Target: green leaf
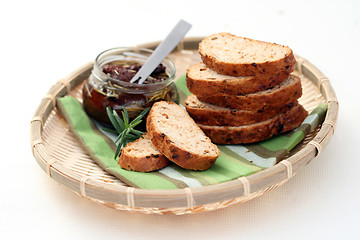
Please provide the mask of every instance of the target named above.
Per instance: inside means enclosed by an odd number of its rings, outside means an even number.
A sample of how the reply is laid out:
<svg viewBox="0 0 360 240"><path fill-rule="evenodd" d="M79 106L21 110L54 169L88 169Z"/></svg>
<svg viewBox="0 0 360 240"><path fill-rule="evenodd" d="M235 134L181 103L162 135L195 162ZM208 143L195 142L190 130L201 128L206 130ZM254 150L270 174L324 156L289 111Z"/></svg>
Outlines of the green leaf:
<svg viewBox="0 0 360 240"><path fill-rule="evenodd" d="M123 147L122 143L121 145L120 143L117 147L116 152L114 158L116 161L117 155L118 157L121 150Z"/></svg>
<svg viewBox="0 0 360 240"><path fill-rule="evenodd" d="M112 107L107 106L109 107L106 107L106 111L109 119L112 124L117 132L120 133L121 131L121 129L114 116L113 117L113 112L111 108Z"/></svg>
<svg viewBox="0 0 360 240"><path fill-rule="evenodd" d="M122 111L124 113L127 120L129 123L129 116L126 108L123 108Z"/></svg>
<svg viewBox="0 0 360 240"><path fill-rule="evenodd" d="M126 139L134 139L135 140L139 138L139 136L131 133L131 131L126 137Z"/></svg>
<svg viewBox="0 0 360 240"><path fill-rule="evenodd" d="M145 109L131 122L135 122L141 119L147 114L150 109L150 107L149 107Z"/></svg>
<svg viewBox="0 0 360 240"><path fill-rule="evenodd" d="M122 114L125 128L128 128L129 124L128 112L127 112L126 108L123 108Z"/></svg>
<svg viewBox="0 0 360 240"><path fill-rule="evenodd" d="M142 121L143 120L140 120L136 122L132 121L129 125L130 128L133 128L140 124Z"/></svg>
<svg viewBox="0 0 360 240"><path fill-rule="evenodd" d="M120 131L118 133L120 134L123 130L124 132L125 126L123 121L115 110L113 110L113 115L120 128Z"/></svg>
<svg viewBox="0 0 360 240"><path fill-rule="evenodd" d="M124 134L125 132L124 131L120 133L116 139L115 142L116 144L119 140L120 141L120 140ZM121 143L122 142L120 142L120 143Z"/></svg>
<svg viewBox="0 0 360 240"><path fill-rule="evenodd" d="M116 131L109 129L104 128L104 130L113 133L117 133L119 134L114 143L118 145L116 151L114 158L115 159L120 155L121 149L129 143L134 141L140 137L145 133L134 128L142 122L142 118L146 115L150 108L145 109L134 119L130 123L128 113L125 107L122 110L122 115L123 119L119 116L117 112L109 107L107 107L106 110L110 121L114 127Z"/></svg>
<svg viewBox="0 0 360 240"><path fill-rule="evenodd" d="M130 130L128 129L124 130L124 131L119 140L119 144L122 144L126 135L128 134Z"/></svg>
<svg viewBox="0 0 360 240"><path fill-rule="evenodd" d="M113 129L107 128L101 128L103 131L115 134L117 133L117 131Z"/></svg>
<svg viewBox="0 0 360 240"><path fill-rule="evenodd" d="M139 136L139 137L145 133L143 132L135 129L131 129L131 132Z"/></svg>

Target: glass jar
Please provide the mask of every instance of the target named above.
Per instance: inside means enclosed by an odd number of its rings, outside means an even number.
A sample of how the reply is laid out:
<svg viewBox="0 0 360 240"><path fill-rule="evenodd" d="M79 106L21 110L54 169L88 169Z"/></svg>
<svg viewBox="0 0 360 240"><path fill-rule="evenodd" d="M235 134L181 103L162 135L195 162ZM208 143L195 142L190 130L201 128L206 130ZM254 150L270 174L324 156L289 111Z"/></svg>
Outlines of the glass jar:
<svg viewBox="0 0 360 240"><path fill-rule="evenodd" d="M134 64L143 65L146 61L153 51L148 49L140 48L113 48L105 51L98 55L95 61L92 72L85 84L83 88L83 102L84 108L88 115L99 122L109 124L110 122L107 116L106 107L108 106L117 111L120 116L123 108L128 111L130 119L134 118L144 109L152 106L155 102L163 100L168 101L178 102L178 93L174 84L175 72L175 67L173 63L170 59L166 58L162 63L165 68L165 78L158 82L151 82L140 84L119 80L103 72L105 64L125 64L130 65Z"/></svg>

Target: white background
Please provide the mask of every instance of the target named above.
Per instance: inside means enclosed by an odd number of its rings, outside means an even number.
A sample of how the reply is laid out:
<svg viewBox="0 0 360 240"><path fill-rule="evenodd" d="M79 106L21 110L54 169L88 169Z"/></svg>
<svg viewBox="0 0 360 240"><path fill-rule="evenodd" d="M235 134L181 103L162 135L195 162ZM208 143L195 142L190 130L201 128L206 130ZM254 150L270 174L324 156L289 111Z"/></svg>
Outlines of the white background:
<svg viewBox="0 0 360 240"><path fill-rule="evenodd" d="M65 1L8 1L0 0L0 51L1 91L0 96L1 112L0 235L1 239L204 239L338 239L359 239L360 215L360 197L359 116L360 76L359 72L360 36L360 1L248 1L157 1L153 0L143 1ZM201 36L227 31L241 36L288 45L297 54L306 58L321 70L330 80L336 92L340 105L340 110L335 134L323 152L285 185L261 197L241 205L203 214L180 216L168 216L148 215L117 211L98 205L78 196L48 177L40 168L32 156L29 139L30 120L42 98L54 83L78 67L94 59L99 52L112 47L133 45L163 39L181 17L194 25L187 36Z"/></svg>

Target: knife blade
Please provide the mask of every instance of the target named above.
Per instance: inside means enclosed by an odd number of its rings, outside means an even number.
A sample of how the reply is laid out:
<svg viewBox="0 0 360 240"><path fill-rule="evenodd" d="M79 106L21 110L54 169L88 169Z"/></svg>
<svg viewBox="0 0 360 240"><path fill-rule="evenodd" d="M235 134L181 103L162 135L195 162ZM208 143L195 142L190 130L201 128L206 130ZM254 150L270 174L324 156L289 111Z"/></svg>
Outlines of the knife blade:
<svg viewBox="0 0 360 240"><path fill-rule="evenodd" d="M181 19L168 35L158 46L151 55L145 63L131 80L130 82L134 83L134 82L138 81L138 84L142 84L155 69L170 53L184 37L190 29L193 26L187 22Z"/></svg>

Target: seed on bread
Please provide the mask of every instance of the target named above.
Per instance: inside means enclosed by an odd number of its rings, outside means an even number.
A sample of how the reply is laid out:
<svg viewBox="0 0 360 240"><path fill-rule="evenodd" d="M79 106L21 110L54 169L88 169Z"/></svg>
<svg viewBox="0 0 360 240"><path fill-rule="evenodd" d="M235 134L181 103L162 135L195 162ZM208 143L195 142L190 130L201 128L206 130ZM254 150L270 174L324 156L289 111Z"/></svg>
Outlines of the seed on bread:
<svg viewBox="0 0 360 240"><path fill-rule="evenodd" d="M199 52L204 63L208 67L221 74L233 76L251 76L272 73L278 73L283 72L290 73L294 70L296 61L292 51L289 47L267 42L259 41L233 35L229 33L217 33L219 34L214 34L202 40L199 45Z"/></svg>
<svg viewBox="0 0 360 240"><path fill-rule="evenodd" d="M169 165L170 161L153 145L147 132L143 136L135 141L128 144L122 149L119 159L118 163L120 167L128 170L142 172L149 172L161 169Z"/></svg>
<svg viewBox="0 0 360 240"><path fill-rule="evenodd" d="M152 142L155 146L162 153L171 161L180 166L186 169L199 170L205 170L211 167L215 162L220 153L220 152L216 145L212 144L210 140L183 108L175 103L162 101L154 104L149 113L147 120L147 130L150 136Z"/></svg>

